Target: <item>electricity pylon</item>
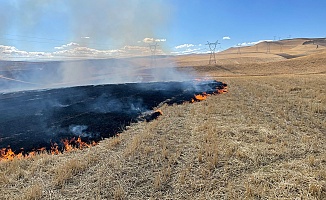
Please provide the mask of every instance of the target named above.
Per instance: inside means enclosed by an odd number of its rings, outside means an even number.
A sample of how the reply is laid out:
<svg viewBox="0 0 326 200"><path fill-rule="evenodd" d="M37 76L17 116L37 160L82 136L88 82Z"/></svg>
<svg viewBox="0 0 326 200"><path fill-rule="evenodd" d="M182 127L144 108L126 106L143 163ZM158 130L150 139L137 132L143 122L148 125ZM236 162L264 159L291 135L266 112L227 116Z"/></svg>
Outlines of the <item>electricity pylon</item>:
<svg viewBox="0 0 326 200"><path fill-rule="evenodd" d="M266 41L267 47L266 53L270 53L270 42Z"/></svg>
<svg viewBox="0 0 326 200"><path fill-rule="evenodd" d="M237 44L237 54L241 54L241 44Z"/></svg>
<svg viewBox="0 0 326 200"><path fill-rule="evenodd" d="M149 46L151 53L151 67L155 67L156 65L156 52L158 46L160 46L156 43L154 44L149 44Z"/></svg>
<svg viewBox="0 0 326 200"><path fill-rule="evenodd" d="M205 45L208 45L210 50L210 56L209 65L213 64L217 64L216 63L215 53L216 45L221 43L218 43L218 39L215 43L211 43L207 41L207 44Z"/></svg>

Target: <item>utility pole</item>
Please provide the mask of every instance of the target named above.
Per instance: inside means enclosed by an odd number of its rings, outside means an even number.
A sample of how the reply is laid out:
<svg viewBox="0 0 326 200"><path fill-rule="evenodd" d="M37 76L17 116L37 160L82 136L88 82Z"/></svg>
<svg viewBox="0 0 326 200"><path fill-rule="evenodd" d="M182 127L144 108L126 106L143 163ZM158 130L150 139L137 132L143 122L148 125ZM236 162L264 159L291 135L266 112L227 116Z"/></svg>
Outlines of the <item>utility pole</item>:
<svg viewBox="0 0 326 200"><path fill-rule="evenodd" d="M207 41L207 44L205 45L208 45L210 50L210 56L209 65L213 64L217 64L216 63L215 53L216 45L221 43L218 43L218 39L215 43L211 43Z"/></svg>
<svg viewBox="0 0 326 200"><path fill-rule="evenodd" d="M158 46L160 46L156 43L154 44L149 44L149 46L151 53L151 67L155 67L156 65L156 52Z"/></svg>

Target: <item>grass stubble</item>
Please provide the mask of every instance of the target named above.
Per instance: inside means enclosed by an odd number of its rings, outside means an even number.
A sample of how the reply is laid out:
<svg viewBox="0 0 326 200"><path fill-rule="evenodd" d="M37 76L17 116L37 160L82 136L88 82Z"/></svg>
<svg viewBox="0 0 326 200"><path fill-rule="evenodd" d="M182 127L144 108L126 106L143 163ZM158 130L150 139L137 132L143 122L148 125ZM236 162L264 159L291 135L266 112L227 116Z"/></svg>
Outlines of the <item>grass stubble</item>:
<svg viewBox="0 0 326 200"><path fill-rule="evenodd" d="M118 136L101 141L99 145L86 149L55 156L42 154L31 158L0 163L0 199L296 199L326 199L326 79L325 74L294 75L283 75L254 77L225 77L221 80L229 84L229 93L221 95L211 96L206 100L198 103L168 106L162 105L163 116L151 122L134 123Z"/></svg>

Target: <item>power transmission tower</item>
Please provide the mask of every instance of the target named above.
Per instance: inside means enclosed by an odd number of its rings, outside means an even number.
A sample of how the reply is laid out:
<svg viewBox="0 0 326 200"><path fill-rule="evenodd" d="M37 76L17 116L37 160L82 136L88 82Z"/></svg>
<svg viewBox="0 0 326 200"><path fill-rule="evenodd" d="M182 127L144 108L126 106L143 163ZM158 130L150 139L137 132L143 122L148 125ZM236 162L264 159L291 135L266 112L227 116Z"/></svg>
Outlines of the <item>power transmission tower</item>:
<svg viewBox="0 0 326 200"><path fill-rule="evenodd" d="M238 46L237 49L237 54L241 54L240 47L241 49L241 44L236 45Z"/></svg>
<svg viewBox="0 0 326 200"><path fill-rule="evenodd" d="M160 46L156 43L154 44L149 44L149 46L151 53L151 67L155 67L156 65L156 52L158 46Z"/></svg>
<svg viewBox="0 0 326 200"><path fill-rule="evenodd" d="M211 43L207 41L207 44L205 45L208 45L210 49L210 56L209 65L213 64L217 64L216 63L215 53L216 45L221 43L218 43L218 39L215 43Z"/></svg>
<svg viewBox="0 0 326 200"><path fill-rule="evenodd" d="M267 44L267 48L266 53L270 53L270 42L267 41L266 44Z"/></svg>

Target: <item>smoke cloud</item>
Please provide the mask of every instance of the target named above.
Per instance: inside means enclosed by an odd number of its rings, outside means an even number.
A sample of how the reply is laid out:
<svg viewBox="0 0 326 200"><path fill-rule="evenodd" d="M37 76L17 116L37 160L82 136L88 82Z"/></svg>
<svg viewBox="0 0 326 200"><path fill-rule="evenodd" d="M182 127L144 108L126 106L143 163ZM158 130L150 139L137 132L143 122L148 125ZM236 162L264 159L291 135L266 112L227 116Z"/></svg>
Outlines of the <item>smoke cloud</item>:
<svg viewBox="0 0 326 200"><path fill-rule="evenodd" d="M79 1L70 1L66 4L72 14L71 23L76 40L81 35L90 37L87 42L97 42L93 40L108 42L115 45L129 45L144 38L153 38L158 30L159 29L167 25L170 12L169 5L165 2L160 0L156 1L142 0L118 0L114 1L100 0L94 1L83 0ZM83 40L79 42L85 42Z"/></svg>
<svg viewBox="0 0 326 200"><path fill-rule="evenodd" d="M64 87L83 85L134 82L190 80L191 77L178 71L173 62L168 56L162 56L166 39L159 33L167 29L171 14L171 6L165 0L98 0L94 1L84 0L73 0L69 1L61 0L28 0L22 1L14 0L9 2L12 13L8 13L0 23L5 29L12 30L20 34L33 35L38 33L38 27L47 26L46 22L52 22L53 25L49 26L49 32L64 32L69 42L61 44L55 44L52 48L58 51L51 54L52 58L58 56L75 60L43 62L0 62L0 91L13 91L17 90ZM26 51L9 48L10 52L15 52L30 56ZM154 52L148 48L151 43L160 45ZM63 30L58 30L57 23L64 23ZM112 57L123 53L124 58L114 59ZM142 59L131 59L126 57L147 56ZM41 44L30 43L36 46ZM41 55L40 51L34 54ZM154 58L153 54L159 55Z"/></svg>
<svg viewBox="0 0 326 200"><path fill-rule="evenodd" d="M1 2L7 5L0 8L1 23L1 30L7 33L15 32L17 34L27 36L39 35L40 29L46 27L49 32L62 32L67 33L66 38L78 43L102 44L102 48L109 48L103 44L115 46L120 45L131 45L144 38L154 38L159 31L166 28L171 14L171 6L166 1L160 0L97 0L93 1L85 0L46 0L23 0L25 1L11 0L13 1ZM58 30L59 27L65 30ZM48 23L52 23L50 27Z"/></svg>

